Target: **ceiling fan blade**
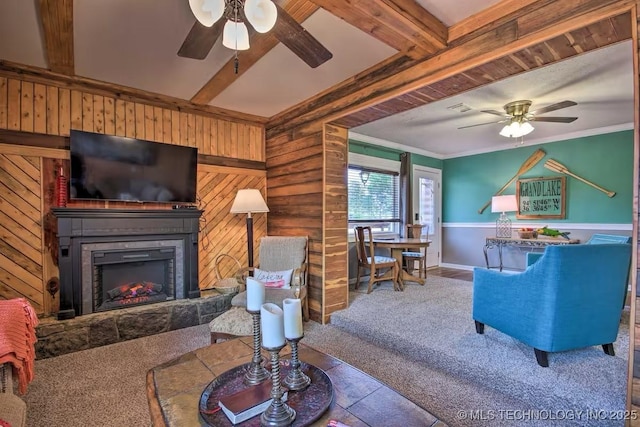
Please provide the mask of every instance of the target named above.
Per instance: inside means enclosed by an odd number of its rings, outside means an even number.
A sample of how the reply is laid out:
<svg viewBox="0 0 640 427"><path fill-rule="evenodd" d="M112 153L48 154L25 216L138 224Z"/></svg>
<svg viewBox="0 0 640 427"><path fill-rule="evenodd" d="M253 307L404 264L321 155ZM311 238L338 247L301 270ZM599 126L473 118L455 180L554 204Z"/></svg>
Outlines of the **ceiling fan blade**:
<svg viewBox="0 0 640 427"><path fill-rule="evenodd" d="M504 111L490 110L481 110L481 112L496 115L503 117L507 116Z"/></svg>
<svg viewBox="0 0 640 427"><path fill-rule="evenodd" d="M540 108L534 111L530 111L529 114L537 115L549 112L568 107L577 105L577 103L573 101L569 101L568 100L560 102L544 107Z"/></svg>
<svg viewBox="0 0 640 427"><path fill-rule="evenodd" d="M570 123L576 120L578 118L576 117L532 117L528 119L529 121L546 122L566 123Z"/></svg>
<svg viewBox="0 0 640 427"><path fill-rule="evenodd" d="M196 20L194 24L183 43L178 52L178 56L201 60L206 58L216 41L221 36L225 22L225 19L220 19L211 27L206 27Z"/></svg>
<svg viewBox="0 0 640 427"><path fill-rule="evenodd" d="M328 50L314 37L281 7L275 2L278 12L278 17L275 25L273 31L276 38L311 67L315 68L332 58L332 53Z"/></svg>
<svg viewBox="0 0 640 427"><path fill-rule="evenodd" d="M463 129L468 128L485 125L492 124L504 123L508 121L508 119L504 119L506 120L502 120L493 122L481 123L477 124L458 127L458 129Z"/></svg>

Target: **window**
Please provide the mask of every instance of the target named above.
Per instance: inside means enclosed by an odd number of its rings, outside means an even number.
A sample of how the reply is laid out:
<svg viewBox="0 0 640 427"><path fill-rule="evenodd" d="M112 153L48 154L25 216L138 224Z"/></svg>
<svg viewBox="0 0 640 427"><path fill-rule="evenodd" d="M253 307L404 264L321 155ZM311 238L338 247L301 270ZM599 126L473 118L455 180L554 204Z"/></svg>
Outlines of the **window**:
<svg viewBox="0 0 640 427"><path fill-rule="evenodd" d="M399 172L395 170L388 170L375 168L368 166L363 166L354 162L349 165L348 172L348 210L349 232L353 235L353 228L358 225L369 225L374 233L398 233L400 224L399 193ZM380 163L381 159L369 158L369 162L362 158L360 163L366 163L371 164ZM396 162L387 162L392 164L393 169L397 169Z"/></svg>

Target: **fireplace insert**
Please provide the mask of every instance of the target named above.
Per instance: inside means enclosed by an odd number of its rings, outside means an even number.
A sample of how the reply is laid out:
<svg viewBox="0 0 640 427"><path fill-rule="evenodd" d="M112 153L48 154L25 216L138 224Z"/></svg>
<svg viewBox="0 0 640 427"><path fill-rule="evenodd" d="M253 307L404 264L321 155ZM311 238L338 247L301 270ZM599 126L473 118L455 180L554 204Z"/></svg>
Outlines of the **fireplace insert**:
<svg viewBox="0 0 640 427"><path fill-rule="evenodd" d="M93 251L91 256L92 286L91 311L96 312L121 308L125 306L141 305L175 299L175 291L176 271L175 267L176 247L168 248L152 248L135 250Z"/></svg>

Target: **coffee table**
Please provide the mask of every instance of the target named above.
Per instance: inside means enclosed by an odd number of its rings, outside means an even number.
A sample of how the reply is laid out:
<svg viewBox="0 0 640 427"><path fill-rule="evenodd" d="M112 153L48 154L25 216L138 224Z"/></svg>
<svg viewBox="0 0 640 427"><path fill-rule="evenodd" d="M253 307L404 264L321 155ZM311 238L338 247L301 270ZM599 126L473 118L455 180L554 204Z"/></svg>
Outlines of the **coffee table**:
<svg viewBox="0 0 640 427"><path fill-rule="evenodd" d="M213 379L225 372L239 365L250 362L253 354L253 337L242 337L212 345L190 352L178 358L153 368L147 372L147 395L152 425L163 427L185 427L208 426L198 413L199 402L202 392ZM336 419L352 427L401 425L405 427L414 426L447 426L433 415L381 382L345 362L304 345L304 339L299 346L299 359L323 370L330 377L333 387L333 400L328 409L312 426L326 426L329 420ZM281 356L288 357L291 350L287 345L281 352Z"/></svg>

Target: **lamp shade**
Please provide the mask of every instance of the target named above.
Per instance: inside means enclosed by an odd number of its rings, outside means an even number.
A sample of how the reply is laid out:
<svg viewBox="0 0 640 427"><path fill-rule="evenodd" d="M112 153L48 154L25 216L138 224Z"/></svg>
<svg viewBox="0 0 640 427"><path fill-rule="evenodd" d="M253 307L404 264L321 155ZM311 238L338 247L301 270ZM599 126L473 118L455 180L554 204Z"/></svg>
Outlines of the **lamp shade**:
<svg viewBox="0 0 640 427"><path fill-rule="evenodd" d="M492 197L492 202L491 206L492 212L510 212L517 211L518 205L517 207L517 202L516 195L504 195L500 196L496 196Z"/></svg>
<svg viewBox="0 0 640 427"><path fill-rule="evenodd" d="M277 9L274 3L270 0L246 0L244 6L244 10L246 18L256 31L260 33L265 33L272 29L276 22L277 18Z"/></svg>
<svg viewBox="0 0 640 427"><path fill-rule="evenodd" d="M206 27L210 27L223 16L225 8L225 0L189 0L189 4L193 14L200 23Z"/></svg>
<svg viewBox="0 0 640 427"><path fill-rule="evenodd" d="M263 197L258 189L240 189L237 193L230 211L232 213L254 213L269 212L269 209Z"/></svg>
<svg viewBox="0 0 640 427"><path fill-rule="evenodd" d="M236 22L228 20L224 26L223 35L223 45L229 49L238 50L248 50L250 46L249 43L249 36L247 26L242 22Z"/></svg>

